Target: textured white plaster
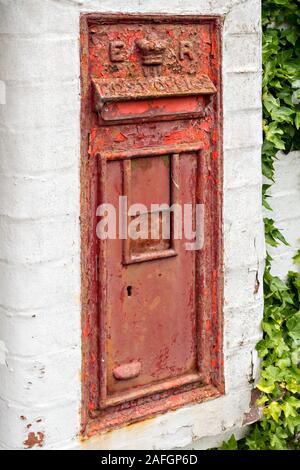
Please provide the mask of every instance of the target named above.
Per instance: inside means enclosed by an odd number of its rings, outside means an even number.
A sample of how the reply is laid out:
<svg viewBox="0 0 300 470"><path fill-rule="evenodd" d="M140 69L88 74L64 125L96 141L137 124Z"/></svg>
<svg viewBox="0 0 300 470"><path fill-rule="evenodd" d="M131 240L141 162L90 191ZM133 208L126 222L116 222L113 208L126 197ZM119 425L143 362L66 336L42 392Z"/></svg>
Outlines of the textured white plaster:
<svg viewBox="0 0 300 470"><path fill-rule="evenodd" d="M260 148L261 140L261 106L260 101L261 75L260 0L170 0L164 3L156 0L0 0L0 78L6 87L6 105L0 106L0 325L1 339L5 344L5 360L0 369L0 448L20 449L24 447L29 432L43 433L43 449L138 449L206 448L218 444L232 432L241 437L244 412L248 411L252 383L257 374L256 341L260 334L259 324L262 317L262 277L264 262L264 243L262 226ZM80 110L79 13L88 11L157 12L175 13L224 14L223 48L224 156L224 219L225 257L224 346L226 393L223 397L183 408L112 432L97 436L83 443L79 441L81 400L80 393L81 352L80 347L80 257L79 214Z"/></svg>
<svg viewBox="0 0 300 470"><path fill-rule="evenodd" d="M0 105L2 105L6 104L6 85L4 81L0 80Z"/></svg>
<svg viewBox="0 0 300 470"><path fill-rule="evenodd" d="M8 351L5 345L5 342L1 340L0 341L0 365L5 365L6 363L6 356Z"/></svg>
<svg viewBox="0 0 300 470"><path fill-rule="evenodd" d="M42 175L49 172L51 177L53 171L69 169L79 158L79 149L77 140L73 138L75 133L79 132L79 123L74 122L72 128L59 128L45 127L37 132L35 129L28 130L18 129L5 129L0 127L0 150L1 154L0 169L1 173L9 176L13 175L18 176L31 175L29 176Z"/></svg>

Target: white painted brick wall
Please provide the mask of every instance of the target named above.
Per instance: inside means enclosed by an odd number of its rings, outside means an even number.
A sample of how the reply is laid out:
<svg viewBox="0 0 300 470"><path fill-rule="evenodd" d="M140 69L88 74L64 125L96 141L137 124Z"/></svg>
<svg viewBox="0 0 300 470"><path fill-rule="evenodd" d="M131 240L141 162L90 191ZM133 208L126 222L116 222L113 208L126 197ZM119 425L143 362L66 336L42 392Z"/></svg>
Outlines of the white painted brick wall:
<svg viewBox="0 0 300 470"><path fill-rule="evenodd" d="M259 326L262 315L262 289L257 290L257 278L261 282L264 263L264 242L262 229L260 147L261 143L260 62L260 0L170 0L164 4L158 0L0 0L0 78L6 87L6 105L0 105L0 375L0 448L23 448L30 433L43 435L43 448L55 449L64 448L140 449L203 448L216 445L233 431L241 436L243 417L249 406L252 376L257 370L255 344L260 334ZM163 12L225 15L223 44L224 154L225 168L224 195L225 267L224 344L226 393L223 397L197 405L191 405L132 426L93 438L83 444L79 442L81 350L80 335L79 145L80 75L79 52L79 15L81 11Z"/></svg>
<svg viewBox="0 0 300 470"><path fill-rule="evenodd" d="M281 245L275 249L267 247L273 259L272 268L273 274L285 279L289 269L294 271L298 269L293 262L292 258L300 248L300 152L294 151L285 156L282 152L277 155L278 159L275 164L275 183L269 192L271 196L270 203L274 212L267 211L266 216L275 220L277 226L282 232L290 246Z"/></svg>

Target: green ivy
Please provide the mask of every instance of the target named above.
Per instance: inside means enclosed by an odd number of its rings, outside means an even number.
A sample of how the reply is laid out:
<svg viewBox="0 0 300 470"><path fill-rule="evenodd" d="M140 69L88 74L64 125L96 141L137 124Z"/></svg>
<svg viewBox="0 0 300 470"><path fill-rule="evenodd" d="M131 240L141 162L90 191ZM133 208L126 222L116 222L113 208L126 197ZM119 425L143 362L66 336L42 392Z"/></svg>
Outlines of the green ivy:
<svg viewBox="0 0 300 470"><path fill-rule="evenodd" d="M237 442L233 436L220 448L224 450L242 449L249 450L268 450L300 449L300 272L289 272L286 283L271 274L272 258L267 254L266 267L264 277L264 293L265 305L262 325L263 337L256 347L261 360L261 379L257 387L262 393L258 402L263 414L262 419L251 427L247 437ZM263 126L264 138L262 150L262 173L271 183L263 185L263 207L271 212L268 191L274 179L274 164L278 150L285 152L300 149L300 0L263 0L262 5L263 45L263 87L262 91L263 107ZM275 247L281 243L288 244L270 217L265 217L265 235L267 245ZM295 264L300 264L300 249L293 259Z"/></svg>
<svg viewBox="0 0 300 470"><path fill-rule="evenodd" d="M262 88L263 110L263 124L264 140L262 150L262 166L264 176L273 181L274 177L274 163L278 149L287 152L300 148L300 103L300 0L263 0L262 18L263 34L262 56L263 64L263 79ZM266 188L263 188L264 203L266 198Z"/></svg>

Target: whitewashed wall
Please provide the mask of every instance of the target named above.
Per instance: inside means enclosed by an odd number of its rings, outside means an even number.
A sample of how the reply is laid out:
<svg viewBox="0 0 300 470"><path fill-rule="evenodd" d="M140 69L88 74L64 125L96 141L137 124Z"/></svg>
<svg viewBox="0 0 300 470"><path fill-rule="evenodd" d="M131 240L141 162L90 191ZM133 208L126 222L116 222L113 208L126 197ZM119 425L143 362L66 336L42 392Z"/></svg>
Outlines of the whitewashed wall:
<svg viewBox="0 0 300 470"><path fill-rule="evenodd" d="M289 270L297 271L298 267L293 262L292 258L300 248L300 151L292 152L287 155L280 153L277 156L278 159L275 164L275 182L269 192L271 196L270 202L273 212L267 212L266 216L275 220L277 226L282 232L290 246L281 245L275 248L267 248L273 258L272 269L273 274L285 279Z"/></svg>
<svg viewBox="0 0 300 470"><path fill-rule="evenodd" d="M262 315L262 274L264 266L264 243L262 226L260 149L261 141L261 64L260 1L254 0L134 0L0 0L0 78L6 87L6 104L0 105L0 347L0 447L5 448L49 448L166 449L186 446L200 448L214 446L233 431L241 433L244 413L248 411L252 381L257 369L255 345L260 334L259 326ZM79 115L80 108L79 15L81 11L165 12L174 13L221 14L225 17L223 46L225 198L224 204L225 256L225 329L224 342L226 395L221 398L181 409L95 438L85 443L79 442L81 352L80 347L80 331L79 146L80 142Z"/></svg>

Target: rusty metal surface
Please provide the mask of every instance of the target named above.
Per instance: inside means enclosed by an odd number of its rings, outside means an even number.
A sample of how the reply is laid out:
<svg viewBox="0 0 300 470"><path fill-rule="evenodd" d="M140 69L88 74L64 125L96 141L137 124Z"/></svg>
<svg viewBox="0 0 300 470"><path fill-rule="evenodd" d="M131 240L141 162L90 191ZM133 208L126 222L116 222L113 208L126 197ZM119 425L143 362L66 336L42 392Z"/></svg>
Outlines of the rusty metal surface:
<svg viewBox="0 0 300 470"><path fill-rule="evenodd" d="M184 76L178 75L169 77L169 76L142 78L137 82L136 79L116 78L114 80L108 79L94 79L93 81L95 96L95 106L96 110L101 109L103 103L113 101L127 100L149 98L154 98L174 96L210 95L217 92L214 85L207 75L202 75L196 77L188 75Z"/></svg>
<svg viewBox="0 0 300 470"><path fill-rule="evenodd" d="M87 14L81 20L82 108L82 278L83 331L83 434L87 435L147 417L195 401L199 401L223 393L222 333L222 143L220 18L216 17L187 17ZM202 250L190 251L185 250L185 239L110 240L100 241L96 238L95 221L96 206L107 201L117 207L120 194L128 197L128 204L141 203L148 207L145 216L149 218L151 203L192 203L194 223L196 202L205 205L205 242Z"/></svg>
<svg viewBox="0 0 300 470"><path fill-rule="evenodd" d="M181 118L204 117L205 113L205 103L202 97L191 96L189 97L163 98L153 99L149 101L149 99L136 101L123 101L108 103L104 104L99 113L99 121L104 121L108 123L114 123L124 121L128 122L137 121L144 122L148 121L178 119L179 115Z"/></svg>
<svg viewBox="0 0 300 470"><path fill-rule="evenodd" d="M109 255L107 261L107 291L106 324L107 332L103 339L106 344L106 396L111 397L133 389L141 396L140 388L144 387L142 395L148 395L148 386L155 382L173 379L170 387L176 386L176 378L197 371L197 345L196 341L197 321L195 299L196 294L195 285L196 281L195 264L196 252L186 250L183 242L179 244L177 256L160 259L159 252L155 251L156 259L151 261L146 256L151 253L155 239L150 246L149 240L139 240L138 255L146 254L145 261L127 266L122 263L123 240L108 240L106 248ZM146 205L150 209L150 203L173 203L170 193L171 183L169 162L163 163L163 156L133 160L131 174L127 183L128 190L128 205L138 202ZM195 201L195 183L197 167L197 154L182 154L179 177L177 183L180 189L177 199L183 204ZM118 196L123 193L123 176L122 167L119 162L110 162L107 166L107 178L106 187L107 201L118 208ZM124 363L132 362L137 360L141 362L142 368L138 377L126 382L115 381L111 370ZM129 240L129 256L137 254L137 241ZM172 246L159 247L163 252ZM131 296L127 290L128 286L132 287ZM103 397L102 406L106 403Z"/></svg>
<svg viewBox="0 0 300 470"><path fill-rule="evenodd" d="M256 388L253 388L251 392L251 397L249 405L249 412L248 412L244 414L243 422L243 426L246 426L255 423L261 419L263 414L263 412L262 407L257 404L257 399L261 398L262 392Z"/></svg>

